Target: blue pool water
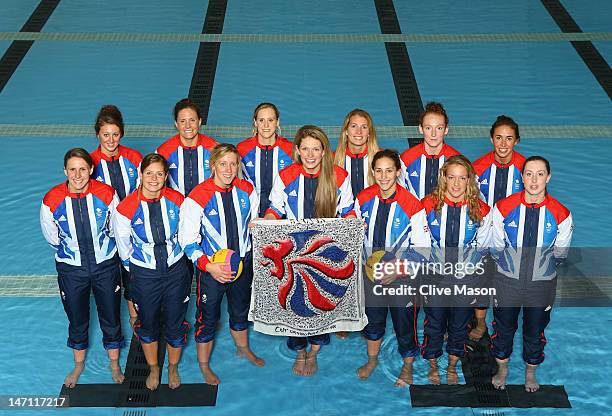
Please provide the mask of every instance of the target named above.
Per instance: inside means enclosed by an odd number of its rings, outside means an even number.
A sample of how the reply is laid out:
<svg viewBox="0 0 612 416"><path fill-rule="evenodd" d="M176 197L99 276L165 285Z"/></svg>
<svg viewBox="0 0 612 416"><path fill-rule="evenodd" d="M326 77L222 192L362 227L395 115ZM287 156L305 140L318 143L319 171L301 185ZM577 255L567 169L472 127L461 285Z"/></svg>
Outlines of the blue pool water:
<svg viewBox="0 0 612 416"><path fill-rule="evenodd" d="M612 108L608 97L568 42L408 43L407 47L423 101L440 100L446 105L452 126L489 125L498 114L507 113L523 125L612 125ZM127 124L172 125L172 105L188 93L199 44L186 42L150 42L36 41L0 95L0 124L69 124L92 125L99 106L110 103L120 106ZM402 120L383 43L292 43L222 43L207 124L248 126L254 105L262 101L275 102L281 109L281 125L305 124L339 125L348 111L357 106L369 110L378 126L400 126ZM355 333L346 342L333 339L320 356L320 373L311 379L294 377L290 371L293 356L282 339L251 332L251 345L268 363L261 369L236 361L225 315L211 362L222 380L215 409L147 409L147 415L194 414L194 410L211 414L380 415L385 414L462 415L481 414L477 409L411 408L408 390L392 387L401 365L392 334L388 332L383 345L380 367L367 382L358 381L354 370L366 359L365 342ZM38 220L39 201L51 186L63 180L62 156L69 147L96 148L93 130L85 137L1 136L4 192L0 195L0 248L0 279L31 275L54 275L53 253L41 236ZM503 409L505 415L612 414L612 396L607 395L612 313L609 308L557 308L547 331L547 359L538 372L542 383L564 385L574 408L566 410L538 409ZM65 345L67 322L58 298L4 296L0 298L0 326L7 339L1 353L0 395L56 395L73 358ZM572 211L575 223L573 245L583 247L609 247L612 221L601 220L611 195L607 172L612 151L612 138L537 138L524 134L517 150L526 155L542 154L551 160L553 177L548 190ZM380 33L374 2L365 0L296 2L278 0L228 2L223 33L292 34L325 33L347 34ZM394 1L403 33L559 33L559 29L539 1L473 1L466 5L448 0L436 2ZM86 2L62 0L42 32L201 33L208 1L184 0L180 6L160 0ZM566 0L562 2L584 31L610 31L611 2ZM90 351L82 383L110 383L98 323L92 318ZM18 31L39 2L32 0L6 0L0 3L0 32ZM449 139L449 143L473 160L490 149L488 137ZM184 383L201 382L191 337L179 367ZM161 137L136 138L127 136L123 144L148 154L165 139ZM66 409L65 414L91 415L122 414L123 409ZM522 384L522 364L517 353L511 363L510 384ZM396 137L381 137L381 146L403 150L408 143ZM594 42L608 63L612 60L612 41ZM426 384L426 364L417 360L415 383ZM7 49L11 41L0 41L0 54ZM522 342L517 336L514 350L519 353ZM187 314L193 323L194 304Z"/></svg>

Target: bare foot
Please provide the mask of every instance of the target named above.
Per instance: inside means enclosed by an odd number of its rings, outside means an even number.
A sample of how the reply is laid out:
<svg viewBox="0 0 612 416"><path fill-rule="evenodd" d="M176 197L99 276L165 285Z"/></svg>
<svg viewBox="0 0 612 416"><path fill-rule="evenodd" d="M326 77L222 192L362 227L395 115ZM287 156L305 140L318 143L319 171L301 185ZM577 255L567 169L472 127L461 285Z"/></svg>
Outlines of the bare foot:
<svg viewBox="0 0 612 416"><path fill-rule="evenodd" d="M438 366L437 361L436 359L429 359L430 367L428 371L428 379L432 385L440 385L440 378Z"/></svg>
<svg viewBox="0 0 612 416"><path fill-rule="evenodd" d="M199 362L200 369L204 377L205 381L206 384L215 385L216 385L220 384L220 380L217 376L210 368L208 362Z"/></svg>
<svg viewBox="0 0 612 416"><path fill-rule="evenodd" d="M397 379L395 383L395 387L402 387L413 384L413 361L404 361L400 374Z"/></svg>
<svg viewBox="0 0 612 416"><path fill-rule="evenodd" d="M368 356L368 360L366 364L363 365L357 369L357 374L359 379L364 380L368 378L377 366L378 364L378 357L376 356Z"/></svg>
<svg viewBox="0 0 612 416"><path fill-rule="evenodd" d="M248 345L246 346L237 346L237 355L241 357L244 357L253 364L259 367L263 367L265 364L265 360L256 356L249 347Z"/></svg>
<svg viewBox="0 0 612 416"><path fill-rule="evenodd" d="M450 364L450 362L447 368L447 384L450 385L454 385L458 384L459 380L455 364Z"/></svg>
<svg viewBox="0 0 612 416"><path fill-rule="evenodd" d="M537 365L533 365L527 364L525 371L525 390L530 393L535 392L539 390L540 386L536 378L536 373Z"/></svg>
<svg viewBox="0 0 612 416"><path fill-rule="evenodd" d="M317 359L318 351L311 351L307 353L306 357L306 361L303 375L306 376L311 376L315 374L318 370L318 366Z"/></svg>
<svg viewBox="0 0 612 416"><path fill-rule="evenodd" d="M76 386L78 379L84 368L84 361L75 361L75 365L73 370L67 375L64 381L64 385L69 388L73 388Z"/></svg>
<svg viewBox="0 0 612 416"><path fill-rule="evenodd" d="M492 383L495 388L503 391L506 387L506 381L508 374L508 360L500 361L502 360L497 360L498 369L496 374L492 378Z"/></svg>
<svg viewBox="0 0 612 416"><path fill-rule="evenodd" d="M296 357L292 370L295 375L303 376L306 362L306 351L304 350L299 350Z"/></svg>
<svg viewBox="0 0 612 416"><path fill-rule="evenodd" d="M477 342L481 339L486 332L487 328L485 319L477 318L477 326L472 329L469 333L468 335L470 340Z"/></svg>
<svg viewBox="0 0 612 416"><path fill-rule="evenodd" d="M179 387L181 383L181 380L178 369L178 364L168 364L168 387L171 389L175 389Z"/></svg>
<svg viewBox="0 0 612 416"><path fill-rule="evenodd" d="M158 388L160 380L160 369L158 365L150 365L149 368L150 368L150 372L146 380L146 384L147 388L151 390L155 390Z"/></svg>
<svg viewBox="0 0 612 416"><path fill-rule="evenodd" d="M122 384L124 382L125 378L124 374L123 374L119 364L119 360L117 359L112 359L111 358L109 368L110 366L113 381L118 384Z"/></svg>
<svg viewBox="0 0 612 416"><path fill-rule="evenodd" d="M348 332L346 331L339 331L335 333L336 337L343 340L348 338Z"/></svg>

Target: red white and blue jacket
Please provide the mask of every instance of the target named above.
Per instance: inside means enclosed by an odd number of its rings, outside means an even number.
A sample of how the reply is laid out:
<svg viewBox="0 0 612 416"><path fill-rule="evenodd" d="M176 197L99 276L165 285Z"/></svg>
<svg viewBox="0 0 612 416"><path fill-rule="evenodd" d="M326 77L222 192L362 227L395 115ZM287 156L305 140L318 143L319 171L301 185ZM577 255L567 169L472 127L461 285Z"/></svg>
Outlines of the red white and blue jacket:
<svg viewBox="0 0 612 416"><path fill-rule="evenodd" d="M275 180L270 196L270 206L265 213L274 215L278 219L284 218L295 219L314 218L314 200L319 174L313 175L306 173L301 164L296 163L281 171ZM346 217L354 213L354 202L348 172L334 164L337 192L337 217Z"/></svg>
<svg viewBox="0 0 612 416"><path fill-rule="evenodd" d="M168 181L171 188L177 190L186 196L200 183L210 177L211 173L209 162L212 149L218 144L214 139L199 133L196 145L192 147L187 147L182 144L179 134L174 136L158 147L155 152L163 156L168 161L169 167Z"/></svg>
<svg viewBox="0 0 612 416"><path fill-rule="evenodd" d="M553 280L556 276L556 263L566 258L569 250L573 231L573 221L570 211L550 195L546 195L544 201L538 204L530 204L525 201L525 191L512 195L498 202L493 210L493 237L491 253L497 263L497 268L500 273L509 278L518 279L520 275L527 273L531 280ZM521 270L521 252L523 247L535 247L532 253L533 257L529 263L533 270Z"/></svg>
<svg viewBox="0 0 612 416"><path fill-rule="evenodd" d="M452 156L460 154L457 150L444 143L440 152L438 155L428 155L423 142L403 152L400 157L402 165L402 173L399 178L398 183L402 185L418 198L422 199L427 195L432 192L438 183L439 170L447 159Z"/></svg>
<svg viewBox="0 0 612 416"><path fill-rule="evenodd" d="M118 154L112 157L108 157L102 152L100 147L91 153L94 164L93 178L101 182L112 186L117 192L120 200L122 200L136 189L139 183L139 173L138 169L143 156L137 151L120 145L118 148Z"/></svg>
<svg viewBox="0 0 612 416"><path fill-rule="evenodd" d="M179 227L179 242L190 260L203 270L209 261L207 256L211 256L220 249L229 248L238 252L243 259L251 247L251 235L248 226L251 220L257 217L258 198L257 193L251 183L243 179L235 178L230 188L217 187L212 177L199 184L185 200L181 208L181 215Z"/></svg>
<svg viewBox="0 0 612 416"><path fill-rule="evenodd" d="M479 187L483 198L488 205L492 207L500 200L523 190L523 184L521 175L523 167L525 161L525 157L517 152L513 152L513 156L509 163L505 164L498 163L495 159L494 152L489 152L474 162L473 166L478 177Z"/></svg>
<svg viewBox="0 0 612 416"><path fill-rule="evenodd" d="M363 220L367 225L364 242L364 253L366 257L370 256L374 250L391 250L395 252L415 247L430 248L431 240L424 209L419 200L398 184L395 191L391 198L384 199L380 195L378 185L373 185L360 192L355 201L355 210L357 217Z"/></svg>
<svg viewBox="0 0 612 416"><path fill-rule="evenodd" d="M483 200L478 200L482 219L480 223L470 220L468 206L466 201L454 202L445 197L444 204L438 214L435 209L437 202L433 195L429 195L422 200L426 214L432 240L432 261L443 263L455 254L452 250L445 250L449 248L457 249L456 261L460 263L470 263L475 266L481 261L482 257L488 253L492 237L492 217L490 208Z"/></svg>
<svg viewBox="0 0 612 416"><path fill-rule="evenodd" d="M352 190L354 197L366 188L370 186L368 179L368 173L370 172L371 168L369 159L367 145L363 152L356 154L352 153L347 145L343 167L349 175Z"/></svg>
<svg viewBox="0 0 612 416"><path fill-rule="evenodd" d="M40 211L40 221L43 234L47 242L56 250L55 259L58 263L80 268L89 273L96 273L96 266L114 258L117 250L110 218L119 202L116 192L111 186L90 179L88 189L84 193L74 194L69 192L67 183L63 183L54 187L44 196Z"/></svg>
<svg viewBox="0 0 612 416"><path fill-rule="evenodd" d="M184 256L183 251L178 242L178 229L180 214L180 208L184 199L183 194L164 186L158 199L151 200L144 197L137 191L132 193L118 205L116 212L112 217L113 226L119 254L124 266L129 269L130 264L149 269L158 269L161 265L157 262L164 261L169 268Z"/></svg>
<svg viewBox="0 0 612 416"><path fill-rule="evenodd" d="M269 196L275 179L281 170L293 163L292 156L293 145L290 141L283 137L277 135L274 145L268 146L264 146L259 144L256 136L243 141L237 145L238 152L240 153L244 178L250 181L254 186L258 194L259 199L258 216L262 217L269 205Z"/></svg>

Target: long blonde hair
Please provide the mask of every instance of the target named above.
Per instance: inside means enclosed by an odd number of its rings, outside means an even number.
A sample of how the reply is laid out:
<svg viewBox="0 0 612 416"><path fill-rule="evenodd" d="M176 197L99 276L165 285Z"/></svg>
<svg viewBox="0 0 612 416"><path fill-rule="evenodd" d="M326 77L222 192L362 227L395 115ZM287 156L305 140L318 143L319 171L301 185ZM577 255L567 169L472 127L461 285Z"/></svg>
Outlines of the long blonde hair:
<svg viewBox="0 0 612 416"><path fill-rule="evenodd" d="M371 117L367 111L360 109L352 109L346 116L343 123L338 142L338 145L335 152L334 163L340 167L345 168L346 150L348 146L348 128L350 120L353 116L361 116L367 120L369 132L367 142L366 141L368 161L371 163L375 154L380 150L377 140L376 130ZM368 184L372 186L375 182L373 171L368 168Z"/></svg>
<svg viewBox="0 0 612 416"><path fill-rule="evenodd" d="M315 214L317 218L332 218L336 216L337 204L337 191L336 178L329 139L324 131L319 127L312 125L304 125L296 132L292 157L294 162L302 164L301 159L297 151L305 138L310 137L319 141L322 145L323 153L316 192L315 199Z"/></svg>
<svg viewBox="0 0 612 416"><path fill-rule="evenodd" d="M447 184L447 171L450 165L459 165L464 167L468 173L468 182L466 192L463 200L467 201L469 218L473 221L479 223L482 221L483 216L480 210L480 205L479 198L480 192L476 180L476 174L474 169L469 160L464 155L455 155L447 159L440 170L437 187L430 193L437 202L434 210L439 214L443 206Z"/></svg>

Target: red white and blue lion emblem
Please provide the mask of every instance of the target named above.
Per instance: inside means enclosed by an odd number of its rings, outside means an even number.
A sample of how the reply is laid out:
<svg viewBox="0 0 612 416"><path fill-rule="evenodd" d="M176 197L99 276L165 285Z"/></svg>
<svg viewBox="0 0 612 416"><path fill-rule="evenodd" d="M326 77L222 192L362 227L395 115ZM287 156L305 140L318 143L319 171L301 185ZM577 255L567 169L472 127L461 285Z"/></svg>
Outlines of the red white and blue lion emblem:
<svg viewBox="0 0 612 416"><path fill-rule="evenodd" d="M272 264L270 274L281 281L278 291L278 300L282 308L287 309L287 305L297 316L308 317L318 315L322 312L334 310L344 295L350 283L349 279L355 270L354 260L331 237L320 235L321 231L308 230L299 232L289 233L289 239L281 240L276 240L271 244L262 246L261 251L262 255L270 260L261 261L261 265L266 267Z"/></svg>

